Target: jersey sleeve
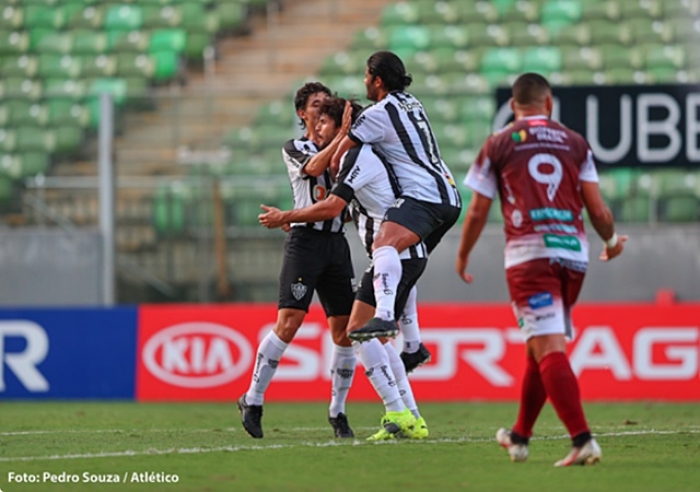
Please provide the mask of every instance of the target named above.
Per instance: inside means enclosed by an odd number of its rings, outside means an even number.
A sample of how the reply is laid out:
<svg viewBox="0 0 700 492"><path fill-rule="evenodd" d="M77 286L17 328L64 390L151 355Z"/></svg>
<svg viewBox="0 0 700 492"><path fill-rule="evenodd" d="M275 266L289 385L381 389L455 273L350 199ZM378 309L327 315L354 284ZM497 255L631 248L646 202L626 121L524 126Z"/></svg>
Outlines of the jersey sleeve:
<svg viewBox="0 0 700 492"><path fill-rule="evenodd" d="M373 143L383 140L385 135L385 130L389 124L386 113L381 110L379 106L373 106L368 108L360 115L352 126L348 134L349 138L358 144L365 143Z"/></svg>
<svg viewBox="0 0 700 492"><path fill-rule="evenodd" d="M496 196L497 192L497 179L494 168L491 164L491 137L484 144L475 161L470 168L464 180L465 185L474 191L484 196L493 200Z"/></svg>
<svg viewBox="0 0 700 492"><path fill-rule="evenodd" d="M595 182L599 182L599 180L592 152L589 147L586 152L586 156L580 167L579 179L580 181Z"/></svg>
<svg viewBox="0 0 700 492"><path fill-rule="evenodd" d="M300 149L295 140L290 140L285 143L282 152L284 160L289 172L305 179L309 177L304 171L305 166L313 156L313 154L302 147Z"/></svg>

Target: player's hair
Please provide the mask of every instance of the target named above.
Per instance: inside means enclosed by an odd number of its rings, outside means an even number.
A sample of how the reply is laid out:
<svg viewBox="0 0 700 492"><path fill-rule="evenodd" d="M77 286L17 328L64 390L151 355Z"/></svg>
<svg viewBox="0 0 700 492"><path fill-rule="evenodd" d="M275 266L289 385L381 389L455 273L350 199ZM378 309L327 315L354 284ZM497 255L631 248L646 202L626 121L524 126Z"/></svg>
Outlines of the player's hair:
<svg viewBox="0 0 700 492"><path fill-rule="evenodd" d="M308 82L296 91L294 100L295 110L298 111L305 108L309 99L313 94L320 93L324 93L329 96L331 96L331 92L329 88L320 82ZM300 119L300 124L302 128L306 128L305 122Z"/></svg>
<svg viewBox="0 0 700 492"><path fill-rule="evenodd" d="M367 61L367 68L370 75L381 78L385 89L390 92L393 91L402 91L412 83L412 76L406 72L405 66L402 60L395 54L389 51L378 51L370 56Z"/></svg>
<svg viewBox="0 0 700 492"><path fill-rule="evenodd" d="M363 107L358 103L356 99L346 99L334 96L324 100L321 104L319 110L319 114L329 116L335 123L336 127L340 127L342 123L342 119L346 102L350 101L352 108L351 118L353 123L362 111Z"/></svg>
<svg viewBox="0 0 700 492"><path fill-rule="evenodd" d="M551 93L551 87L546 78L536 73L529 72L521 75L517 78L512 87L512 92L513 98L516 104L521 105L541 104L544 100L547 94Z"/></svg>

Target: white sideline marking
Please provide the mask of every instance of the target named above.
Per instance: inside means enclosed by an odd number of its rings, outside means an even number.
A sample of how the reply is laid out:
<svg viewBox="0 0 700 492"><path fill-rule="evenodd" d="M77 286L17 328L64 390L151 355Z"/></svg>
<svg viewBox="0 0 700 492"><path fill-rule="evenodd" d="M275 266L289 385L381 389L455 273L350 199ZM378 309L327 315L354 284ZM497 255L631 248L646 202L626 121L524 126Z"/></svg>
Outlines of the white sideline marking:
<svg viewBox="0 0 700 492"><path fill-rule="evenodd" d="M48 460L88 459L176 454L198 454L224 452L253 451L310 447L329 447L379 444L384 445L393 445L401 443L411 443L415 444L426 443L436 444L445 443L473 443L492 442L494 438L477 438L462 437L458 438L429 439L418 441L403 440L383 441L372 443L356 439L352 441L330 441L317 443L311 442L301 442L293 444L251 445L226 446L207 448L190 448L152 449L142 451L135 451L131 450L110 452L38 456L0 457L0 462L22 462ZM651 430L645 430L618 432L596 433L595 437L618 437L627 436L652 435L700 434L700 430L695 429L673 430ZM569 439L567 435L533 438L533 440L552 440Z"/></svg>

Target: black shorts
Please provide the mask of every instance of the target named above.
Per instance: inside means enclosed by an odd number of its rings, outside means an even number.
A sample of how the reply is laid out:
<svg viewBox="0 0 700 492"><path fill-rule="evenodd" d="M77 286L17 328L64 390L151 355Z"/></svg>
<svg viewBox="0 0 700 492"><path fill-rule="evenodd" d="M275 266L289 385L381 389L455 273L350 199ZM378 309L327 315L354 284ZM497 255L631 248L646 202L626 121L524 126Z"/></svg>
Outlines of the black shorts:
<svg viewBox="0 0 700 492"><path fill-rule="evenodd" d="M428 252L432 252L445 234L457 222L462 208L443 204L438 204L417 200L411 197L399 197L385 213L384 220L402 225L419 236L426 245Z"/></svg>
<svg viewBox="0 0 700 492"><path fill-rule="evenodd" d="M416 283L424 271L427 264L427 258L415 258L411 259L401 260L402 268L402 276L398 284L395 306L395 317L397 321L403 312L407 299L411 289ZM374 268L370 267L365 271L358 287L355 299L372 306L376 307L373 284Z"/></svg>
<svg viewBox="0 0 700 492"><path fill-rule="evenodd" d="M296 308L307 312L315 290L318 295L327 317L350 314L354 297L352 282L354 275L348 243L343 233L331 233L295 226L289 233L285 241L283 262L281 272L278 308Z"/></svg>

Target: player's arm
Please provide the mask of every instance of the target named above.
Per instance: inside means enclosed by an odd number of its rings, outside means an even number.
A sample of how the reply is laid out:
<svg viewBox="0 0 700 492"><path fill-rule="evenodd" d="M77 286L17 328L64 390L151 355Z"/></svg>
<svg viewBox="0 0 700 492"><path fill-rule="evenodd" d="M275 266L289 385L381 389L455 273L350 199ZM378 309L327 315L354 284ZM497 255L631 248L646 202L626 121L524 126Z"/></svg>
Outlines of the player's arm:
<svg viewBox="0 0 700 492"><path fill-rule="evenodd" d="M331 194L329 197L310 206L299 209L283 211L274 207L263 205L260 207L266 212L259 215L259 222L264 226L268 228L276 228L286 224L298 222L317 222L331 219L339 215L348 203L336 195Z"/></svg>
<svg viewBox="0 0 700 492"><path fill-rule="evenodd" d="M604 250L600 257L601 260L607 261L617 256L622 252L627 236L623 235L618 236L615 232L614 221L613 215L603 199L597 182L585 181L581 181L581 194L584 205L587 211L592 225L605 244Z"/></svg>
<svg viewBox="0 0 700 492"><path fill-rule="evenodd" d="M465 282L471 283L474 277L466 271L470 254L480 235L487 221L492 199L477 192L474 192L467 211L463 225L460 245L458 251L455 268L458 274Z"/></svg>
<svg viewBox="0 0 700 492"><path fill-rule="evenodd" d="M351 139L348 135L344 135L338 144L332 156L330 163L330 167L331 175L334 176L336 175L339 169L342 156L349 150L357 145L357 142Z"/></svg>
<svg viewBox="0 0 700 492"><path fill-rule="evenodd" d="M334 139L322 150L308 161L304 168L304 172L308 175L316 177L321 175L331 164L331 160L338 149L341 143L348 133L352 119L352 106L350 102L346 102L343 115L342 123L340 128ZM332 176L336 176L337 170L332 169Z"/></svg>
<svg viewBox="0 0 700 492"><path fill-rule="evenodd" d="M593 159L593 155L590 149L587 149L585 159L581 165L579 177L581 186L580 191L583 203L589 215L592 225L605 244L604 250L600 257L601 260L607 261L617 256L622 252L627 236L619 236L615 233L614 220L612 213L604 201L600 192L597 173Z"/></svg>

